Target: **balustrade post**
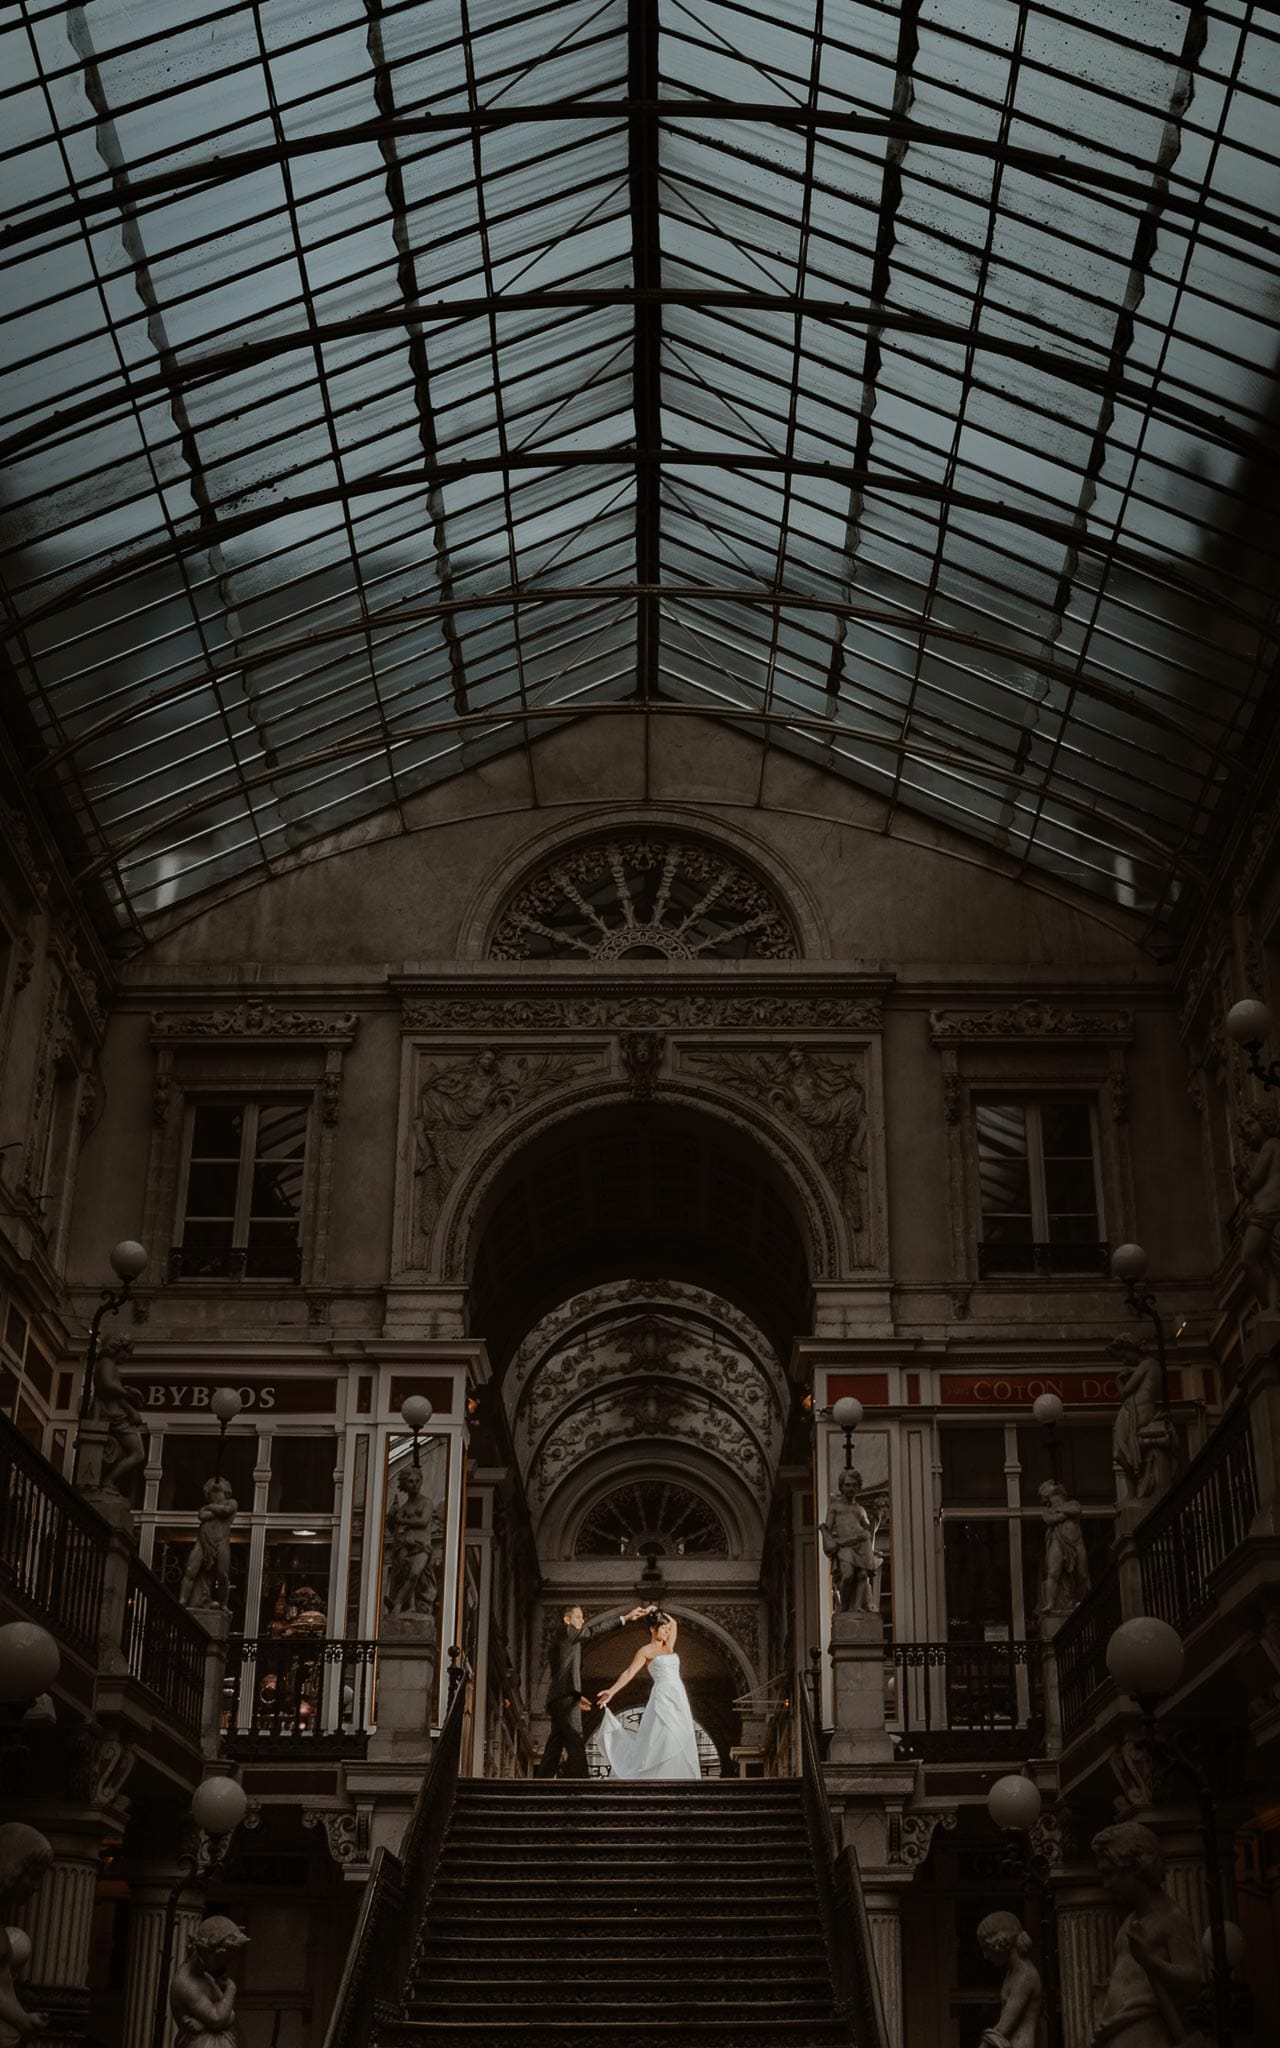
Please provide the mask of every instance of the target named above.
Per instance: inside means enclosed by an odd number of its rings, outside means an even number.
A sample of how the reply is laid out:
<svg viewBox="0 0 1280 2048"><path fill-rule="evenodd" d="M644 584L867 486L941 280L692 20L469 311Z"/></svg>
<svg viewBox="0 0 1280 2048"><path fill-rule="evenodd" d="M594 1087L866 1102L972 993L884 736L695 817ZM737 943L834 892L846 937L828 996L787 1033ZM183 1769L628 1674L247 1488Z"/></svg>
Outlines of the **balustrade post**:
<svg viewBox="0 0 1280 2048"><path fill-rule="evenodd" d="M884 1629L879 1613L838 1613L832 1617L830 1651L834 1680L834 1725L827 1752L828 1761L834 1764L888 1763L895 1757L885 1718Z"/></svg>
<svg viewBox="0 0 1280 2048"><path fill-rule="evenodd" d="M224 1607L192 1609L193 1618L204 1628L207 1638L205 1656L200 1728L201 1751L206 1760L217 1761L221 1754L221 1722L231 1620L229 1610Z"/></svg>
<svg viewBox="0 0 1280 2048"><path fill-rule="evenodd" d="M118 1675L127 1672L129 1665L128 1627L130 1570L137 1557L132 1542L113 1526L104 1561L102 1603L98 1636L98 1668L104 1674Z"/></svg>

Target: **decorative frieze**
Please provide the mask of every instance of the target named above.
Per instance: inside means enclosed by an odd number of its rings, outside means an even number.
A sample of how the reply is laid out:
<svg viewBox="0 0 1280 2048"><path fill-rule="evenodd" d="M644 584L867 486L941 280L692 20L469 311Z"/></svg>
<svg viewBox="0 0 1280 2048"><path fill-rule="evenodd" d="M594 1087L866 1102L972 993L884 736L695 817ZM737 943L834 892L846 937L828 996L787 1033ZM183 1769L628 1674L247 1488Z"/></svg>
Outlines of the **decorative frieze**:
<svg viewBox="0 0 1280 2048"><path fill-rule="evenodd" d="M759 1103L802 1130L812 1153L836 1191L850 1228L856 1233L864 1224L869 1124L862 1050L835 1054L794 1045L782 1050L742 1050L717 1048L684 1053L683 1070L701 1074L753 1102Z"/></svg>
<svg viewBox="0 0 1280 2048"><path fill-rule="evenodd" d="M1053 1003L1026 1000L994 1009L970 1010L933 1009L929 1012L932 1042L1046 1039L1127 1040L1133 1036L1134 1019L1132 1010L1083 1010Z"/></svg>
<svg viewBox="0 0 1280 2048"><path fill-rule="evenodd" d="M481 1130L495 1124L541 1096L570 1087L581 1074L601 1068L603 1051L579 1056L541 1051L494 1051L488 1048L448 1060L424 1063L419 1072L414 1119L414 1173L418 1188L418 1214L421 1225L428 1228L454 1181L471 1144Z"/></svg>
<svg viewBox="0 0 1280 2048"><path fill-rule="evenodd" d="M267 1002L249 1001L205 1011L156 1011L151 1014L151 1035L153 1040L303 1040L353 1041L360 1020L356 1012L330 1012L283 1009Z"/></svg>
<svg viewBox="0 0 1280 2048"><path fill-rule="evenodd" d="M737 993L728 988L635 993L619 990L601 994L571 991L544 996L504 995L459 996L444 991L405 999L402 1026L408 1032L465 1032L486 1033L575 1030L636 1031L707 1027L760 1030L778 1034L813 1029L878 1033L882 1028L882 1003L879 995L787 995L769 992Z"/></svg>

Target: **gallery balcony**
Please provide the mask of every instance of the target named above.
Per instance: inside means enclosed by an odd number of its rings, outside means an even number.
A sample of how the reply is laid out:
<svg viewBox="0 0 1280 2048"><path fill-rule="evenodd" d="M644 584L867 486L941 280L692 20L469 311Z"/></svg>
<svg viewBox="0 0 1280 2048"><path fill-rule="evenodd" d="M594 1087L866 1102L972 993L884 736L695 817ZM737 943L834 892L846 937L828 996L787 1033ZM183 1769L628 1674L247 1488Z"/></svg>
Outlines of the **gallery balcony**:
<svg viewBox="0 0 1280 2048"><path fill-rule="evenodd" d="M1139 1613L1157 1617L1174 1627L1186 1647L1185 1675L1165 1707L1171 1719L1213 1720L1262 1744L1280 1735L1280 1713L1274 1705L1280 1667L1268 1646L1268 1621L1280 1592L1280 1353L1271 1349L1256 1354L1244 1371L1224 1417L1187 1469L1118 1542L1116 1564L1061 1627L1055 1645L1062 1726L1064 1784L1079 1783L1105 1753L1125 1704L1105 1666L1108 1640L1121 1621Z"/></svg>
<svg viewBox="0 0 1280 2048"><path fill-rule="evenodd" d="M317 1757L359 1759L366 1756L371 1729L378 1644L370 1639L313 1637L233 1637L230 1642L223 1692L222 1725L223 1754L237 1761L298 1761Z"/></svg>
<svg viewBox="0 0 1280 2048"><path fill-rule="evenodd" d="M1045 1736L1042 1685L1042 1646L1034 1641L1008 1640L988 1643L896 1642L885 1644L886 1718L899 1758L930 1763L990 1763L1018 1761L1044 1752Z"/></svg>
<svg viewBox="0 0 1280 2048"><path fill-rule="evenodd" d="M211 1657L209 1637L199 1621L167 1592L132 1547L4 1418L0 1416L0 1619L36 1621L58 1641L62 1662L55 1694L74 1717L111 1725L167 1779L194 1785L201 1773L201 1734Z"/></svg>

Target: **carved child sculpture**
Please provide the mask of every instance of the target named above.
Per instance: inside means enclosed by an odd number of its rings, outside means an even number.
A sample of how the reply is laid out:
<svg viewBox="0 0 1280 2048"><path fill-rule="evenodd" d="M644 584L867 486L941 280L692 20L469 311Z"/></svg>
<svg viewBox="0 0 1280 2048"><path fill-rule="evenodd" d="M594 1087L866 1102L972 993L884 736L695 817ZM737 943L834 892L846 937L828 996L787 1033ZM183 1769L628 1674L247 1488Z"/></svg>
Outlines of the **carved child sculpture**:
<svg viewBox="0 0 1280 2048"><path fill-rule="evenodd" d="M107 1337L101 1342L95 1367L94 1418L110 1431L112 1450L110 1462L103 1471L103 1485L125 1496L126 1490L121 1482L146 1463L146 1445L142 1422L142 1411L134 1395L122 1379L122 1370L127 1369L132 1357L133 1341L127 1334Z"/></svg>
<svg viewBox="0 0 1280 2048"><path fill-rule="evenodd" d="M1192 2016L1204 1986L1200 1950L1188 1917L1163 1889L1164 1861L1157 1837L1139 1822L1122 1822L1099 1831L1092 1844L1105 1892L1126 1914L1115 1941L1115 1960L1097 2019L1091 2048L1192 2048L1203 2041Z"/></svg>
<svg viewBox="0 0 1280 2048"><path fill-rule="evenodd" d="M229 1592L231 1559L230 1530L239 1508L228 1481L220 1476L207 1480L203 1488L205 1504L197 1513L198 1531L188 1559L179 1593L180 1604L187 1607L208 1608L226 1604Z"/></svg>
<svg viewBox="0 0 1280 2048"><path fill-rule="evenodd" d="M1048 1480L1038 1488L1046 1527L1044 1562L1039 1612L1044 1616L1063 1616L1073 1611L1089 1592L1089 1570L1081 1522L1081 1504L1070 1497L1061 1481Z"/></svg>
<svg viewBox="0 0 1280 2048"><path fill-rule="evenodd" d="M236 1988L227 1975L228 1956L247 1944L249 1938L234 1922L223 1916L214 1916L202 1921L190 1938L186 1957L172 1976L169 1996L170 2008L177 2025L178 2048L239 2048L234 2018Z"/></svg>
<svg viewBox="0 0 1280 2048"><path fill-rule="evenodd" d="M7 1925L11 1911L33 1895L54 1858L50 1843L37 1830L23 1823L11 1822L0 1826L0 2022L22 2042L46 2029L46 2016L29 2012L19 2001L13 1981L14 1956Z"/></svg>
<svg viewBox="0 0 1280 2048"><path fill-rule="evenodd" d="M847 1467L839 1475L837 1497L831 1501L821 1529L822 1547L830 1562L839 1612L875 1612L874 1581L879 1562L875 1547L876 1528L858 1497L862 1483L860 1473Z"/></svg>
<svg viewBox="0 0 1280 2048"><path fill-rule="evenodd" d="M1006 1911L997 1911L985 1917L977 1929L977 1940L988 1963L1005 1965L999 2017L994 2027L986 2029L981 2038L981 2048L1035 2048L1042 1997L1041 1977L1031 1958L1032 1941L1015 1915Z"/></svg>

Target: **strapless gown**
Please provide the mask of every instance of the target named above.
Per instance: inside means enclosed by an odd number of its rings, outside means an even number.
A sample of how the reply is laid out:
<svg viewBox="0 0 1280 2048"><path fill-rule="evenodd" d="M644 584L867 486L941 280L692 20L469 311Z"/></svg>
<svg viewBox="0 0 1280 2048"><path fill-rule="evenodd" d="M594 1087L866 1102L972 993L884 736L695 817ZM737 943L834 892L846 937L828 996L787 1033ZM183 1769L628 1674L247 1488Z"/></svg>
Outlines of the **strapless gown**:
<svg viewBox="0 0 1280 2048"><path fill-rule="evenodd" d="M653 1659L648 1666L652 1688L639 1725L634 1731L626 1729L607 1708L598 1736L609 1765L612 1779L700 1779L701 1771L694 1725L681 1675L678 1653L666 1653Z"/></svg>

